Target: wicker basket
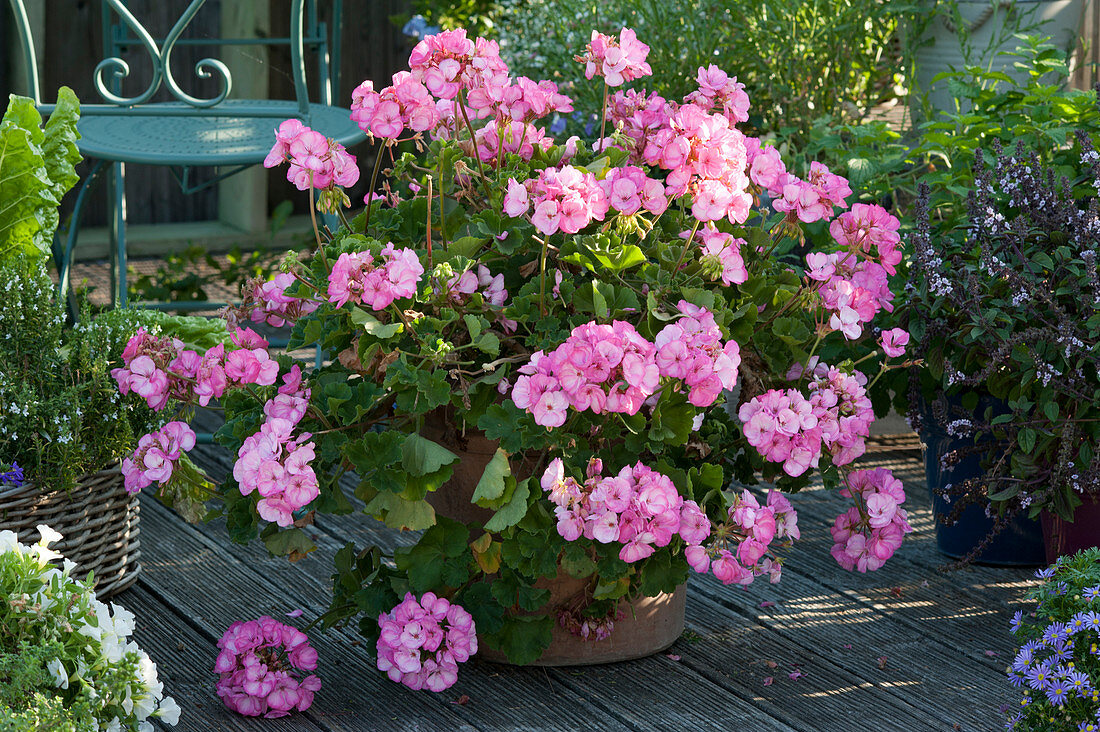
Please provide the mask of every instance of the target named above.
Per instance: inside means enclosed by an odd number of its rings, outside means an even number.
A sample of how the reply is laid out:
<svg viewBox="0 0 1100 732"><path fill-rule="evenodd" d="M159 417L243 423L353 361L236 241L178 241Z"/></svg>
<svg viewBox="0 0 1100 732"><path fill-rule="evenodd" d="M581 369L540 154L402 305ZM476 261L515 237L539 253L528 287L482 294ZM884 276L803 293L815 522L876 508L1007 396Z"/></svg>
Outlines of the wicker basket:
<svg viewBox="0 0 1100 732"><path fill-rule="evenodd" d="M139 506L136 494L132 496L125 491L120 470L117 466L84 476L71 493L56 491L44 493L29 483L17 488L6 486L0 488L0 529L14 530L25 545L39 541L38 525L45 524L62 534L63 540L50 546L77 564L73 577L84 578L90 570L94 572L97 596L102 600L127 588L135 581L140 571L139 556Z"/></svg>

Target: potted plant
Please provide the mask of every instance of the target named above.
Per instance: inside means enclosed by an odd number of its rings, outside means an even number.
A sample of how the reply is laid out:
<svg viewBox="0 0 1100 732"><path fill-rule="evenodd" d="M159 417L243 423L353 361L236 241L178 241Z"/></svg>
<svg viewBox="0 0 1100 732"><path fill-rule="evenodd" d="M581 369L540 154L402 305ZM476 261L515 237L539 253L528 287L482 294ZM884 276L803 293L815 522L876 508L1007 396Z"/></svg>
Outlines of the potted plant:
<svg viewBox="0 0 1100 732"><path fill-rule="evenodd" d="M1009 681L1020 693L1019 703L1010 707L1006 729L1022 732L1044 730L1075 732L1100 729L1100 705L1097 700L1096 689L1100 679L1100 550L1092 548L1059 557L1051 566L1035 573L1041 583L1030 591L1027 599L1036 604L1029 612L1017 611L1011 622L1012 633L1019 639L1019 649L1007 671Z"/></svg>
<svg viewBox="0 0 1100 732"><path fill-rule="evenodd" d="M181 710L172 697L165 696L152 659L131 640L136 617L123 607L98 601L90 583L72 578L77 565L49 546L61 542L63 537L47 525L37 527L42 537L35 545L22 544L11 530L0 531L0 588L6 601L0 607L0 682L0 725L11 730L152 730L151 719L175 726ZM63 561L63 569L52 565Z"/></svg>
<svg viewBox="0 0 1100 732"><path fill-rule="evenodd" d="M699 70L700 88L680 103L619 86L649 74L646 45L625 29L616 37L595 34L580 58L608 98L600 142L554 141L534 122L571 105L551 82L510 77L494 43L453 30L423 39L392 85L377 92L367 81L354 93L353 116L395 162L379 196L336 232L316 230L316 250L268 283L249 283L243 305L227 312L234 344L205 355L138 332L116 377L123 391L137 391L157 406L221 399L228 420L216 437L237 456L232 475L220 488L230 535L241 541L261 537L272 552L296 557L314 548L306 528L318 513L355 511L344 489L349 477L365 511L396 529L422 531L416 544L392 552L350 544L337 553L330 624L364 615L359 627L377 644L379 668L408 687L440 690L454 683L458 663L477 653L518 663L587 663L635 657L667 647L682 629L683 587L692 569L746 586L759 576L780 579L783 546L800 534L786 493L808 485L814 470L853 502L832 528L833 556L848 569L879 568L908 532L900 483L885 470L853 470L874 416L865 388L904 353L905 332L876 333L873 318L894 305L888 280L901 260L896 220L879 206L846 206L847 182L816 164L801 178L787 171L777 150L739 133L748 101L739 82L715 67ZM269 164L287 164L290 181L318 192L318 208L343 216L343 186L356 178L353 158L322 135L291 119L279 127ZM275 353L246 325L292 321L291 347L319 344L329 358L313 369ZM728 492L732 479L773 482L778 490ZM805 245L809 229L830 238L823 250Z"/></svg>
<svg viewBox="0 0 1100 732"><path fill-rule="evenodd" d="M982 456L980 473L946 488L957 504L976 503L1002 518L1020 511L1034 519L1043 514L1048 537L1063 537L1048 548L1058 554L1096 543L1098 474L1100 362L1100 284L1097 265L1096 156L1090 137L1082 131L1058 151L1056 168L1022 143L1006 149L996 139L990 149L975 153L972 188L958 225L949 229L930 226L925 186L914 232L909 327L928 368L914 382L914 402L932 405L922 420L965 442L950 454L939 456L948 462L974 454ZM1070 528L1087 532L1076 540L1065 539Z"/></svg>

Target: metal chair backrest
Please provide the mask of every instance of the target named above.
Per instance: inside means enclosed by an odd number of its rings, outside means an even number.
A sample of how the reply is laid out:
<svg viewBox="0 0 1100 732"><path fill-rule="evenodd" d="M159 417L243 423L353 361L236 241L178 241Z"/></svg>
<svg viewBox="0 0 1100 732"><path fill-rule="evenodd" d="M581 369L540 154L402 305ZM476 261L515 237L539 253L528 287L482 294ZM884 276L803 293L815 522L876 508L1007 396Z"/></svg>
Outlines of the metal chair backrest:
<svg viewBox="0 0 1100 732"><path fill-rule="evenodd" d="M232 90L232 76L228 67L218 58L203 58L194 65L195 75L201 79L216 78L220 87L219 94L205 99L192 96L181 88L170 67L171 54L178 45L289 45L291 56L290 74L294 85L298 116L308 120L310 103L304 57L305 46L316 48L321 61L319 103L332 105L334 71L339 68L339 34L329 43L327 25L319 20L316 0L292 0L289 38L245 38L185 39L180 37L207 0L193 0L163 39L155 39L126 6L126 0L104 0L104 57L94 69L94 86L106 103L81 105L82 114L154 115L258 117L286 117L286 111L263 106L250 107L235 104L228 110L219 107ZM15 17L15 26L22 49L30 94L41 111L48 114L54 105L43 103L32 31L23 0L9 0ZM145 90L132 97L121 96L121 81L130 75L130 65L119 55L122 48L136 44L144 48L152 64L152 80ZM163 86L179 104L148 104ZM333 0L334 18L340 18L342 0ZM119 22L110 20L112 11ZM242 2L252 0L224 0Z"/></svg>

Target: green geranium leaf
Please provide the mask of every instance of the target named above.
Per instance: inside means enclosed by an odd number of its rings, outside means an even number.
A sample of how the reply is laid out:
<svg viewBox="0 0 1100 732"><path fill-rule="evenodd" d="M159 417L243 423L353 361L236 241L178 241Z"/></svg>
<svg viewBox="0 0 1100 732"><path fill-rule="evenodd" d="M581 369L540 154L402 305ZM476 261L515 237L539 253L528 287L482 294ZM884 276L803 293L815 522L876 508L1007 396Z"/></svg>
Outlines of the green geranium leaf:
<svg viewBox="0 0 1100 732"><path fill-rule="evenodd" d="M517 483L511 499L486 522L485 527L487 531L499 532L520 522L526 514L530 495L530 487L531 477L521 482Z"/></svg>
<svg viewBox="0 0 1100 732"><path fill-rule="evenodd" d="M459 459L457 455L444 447L423 437L417 433L410 433L402 445L402 466L412 476L424 476L436 472L443 466L452 464Z"/></svg>
<svg viewBox="0 0 1100 732"><path fill-rule="evenodd" d="M380 339L384 339L389 338L403 331L403 324L399 323L384 324L371 314L361 308L353 308L351 312L350 318L353 324L361 328L368 334Z"/></svg>
<svg viewBox="0 0 1100 732"><path fill-rule="evenodd" d="M549 615L539 615L535 616L525 616L505 617L499 631L484 636L488 646L504 653L512 663L520 665L530 664L536 661L550 645L554 620Z"/></svg>
<svg viewBox="0 0 1100 732"><path fill-rule="evenodd" d="M568 542L565 547L559 560L561 568L570 576L581 579L591 576L596 570L597 566L595 561L589 556L585 547L576 542Z"/></svg>
<svg viewBox="0 0 1100 732"><path fill-rule="evenodd" d="M508 487L508 479L511 478L514 484L516 480L512 477L507 453L502 449L498 448L484 470L482 475L478 482L471 500L476 504L484 508L500 509L505 503L505 498Z"/></svg>
<svg viewBox="0 0 1100 732"><path fill-rule="evenodd" d="M301 528L280 529L274 524L270 524L262 536L265 545L270 553L275 556L289 556L293 561L316 549L316 545ZM276 527L276 531L269 531L272 527Z"/></svg>
<svg viewBox="0 0 1100 732"><path fill-rule="evenodd" d="M396 494L386 491L381 491L364 507L364 512L373 516L392 528L403 530L419 530L428 528L435 524L437 519L434 509L424 500L410 501Z"/></svg>
<svg viewBox="0 0 1100 732"><path fill-rule="evenodd" d="M416 545L398 549L394 552L394 561L399 571L407 572L411 588L418 593L430 590L437 590L442 586L457 586L466 581L463 571L467 564L466 559L469 537L469 531L462 523L440 516L438 522L424 533Z"/></svg>

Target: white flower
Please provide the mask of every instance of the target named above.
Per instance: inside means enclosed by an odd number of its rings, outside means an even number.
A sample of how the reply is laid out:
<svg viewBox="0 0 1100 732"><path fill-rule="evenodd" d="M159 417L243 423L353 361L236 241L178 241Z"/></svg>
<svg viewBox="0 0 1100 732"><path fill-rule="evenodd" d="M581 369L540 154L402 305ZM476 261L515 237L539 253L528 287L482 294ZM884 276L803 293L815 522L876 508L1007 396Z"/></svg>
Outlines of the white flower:
<svg viewBox="0 0 1100 732"><path fill-rule="evenodd" d="M112 616L117 634L121 636L128 636L133 633L135 626L135 618L134 614L123 607L113 603L111 605Z"/></svg>
<svg viewBox="0 0 1100 732"><path fill-rule="evenodd" d="M163 723L173 726L178 725L181 709L172 697L165 697L161 702L157 714Z"/></svg>
<svg viewBox="0 0 1100 732"><path fill-rule="evenodd" d="M55 684L58 688L67 689L69 685L69 678L60 659L56 658L47 664L47 669L53 678Z"/></svg>
<svg viewBox="0 0 1100 732"><path fill-rule="evenodd" d="M41 533L41 537L39 544L43 546L47 546L52 543L62 541L62 535L58 532L47 525L43 524L36 525L36 529Z"/></svg>
<svg viewBox="0 0 1100 732"><path fill-rule="evenodd" d="M114 717L111 721L107 726L103 732L121 732L121 723L118 717Z"/></svg>
<svg viewBox="0 0 1100 732"><path fill-rule="evenodd" d="M0 553L6 553L10 551L21 551L21 546L18 541L18 537L15 532L8 530L0 531Z"/></svg>

